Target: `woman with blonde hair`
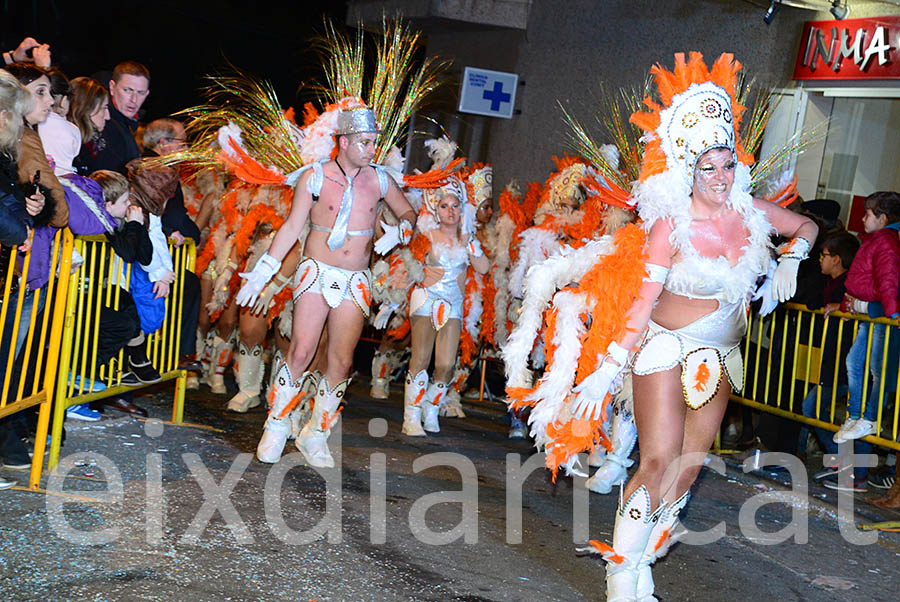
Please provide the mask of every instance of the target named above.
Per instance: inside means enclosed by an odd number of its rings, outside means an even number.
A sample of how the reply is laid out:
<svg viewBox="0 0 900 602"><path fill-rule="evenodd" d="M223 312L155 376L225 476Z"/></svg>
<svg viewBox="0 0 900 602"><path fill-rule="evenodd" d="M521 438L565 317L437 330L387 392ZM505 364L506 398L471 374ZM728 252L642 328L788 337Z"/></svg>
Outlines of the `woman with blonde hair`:
<svg viewBox="0 0 900 602"><path fill-rule="evenodd" d="M453 175L445 186L423 194L423 213L417 223L418 231L410 244L413 257L424 264L423 276L411 293L409 307L411 330L411 355L404 393L404 416L402 432L410 436L425 436L425 431L439 433L438 416L455 368L463 320L464 282L469 265L480 273L487 273L489 261L474 233L474 216L463 216L466 196L465 184ZM433 352L435 356L435 367L430 387L427 371Z"/></svg>
<svg viewBox="0 0 900 602"><path fill-rule="evenodd" d="M19 183L17 161L19 154L19 143L25 127L25 118L36 106L30 92L9 72L0 69L0 244L4 245L0 268L5 270L9 264L8 253L11 246L18 245L21 252L27 250L31 243L31 230L34 225L34 216L40 215L44 207L44 197L39 190L27 197ZM27 431L23 423L21 412L0 420L0 457L5 466L15 468L28 468L32 463L20 437ZM13 341L11 336L15 323L15 312L9 310L3 330L4 336L0 346L0 379L3 378L8 356L18 354L28 329L20 327L18 339ZM22 324L29 324L33 304L27 299L23 303ZM4 302L15 308L19 291L10 291ZM0 490L12 487L16 483L0 478ZM34 295L30 290L25 295Z"/></svg>

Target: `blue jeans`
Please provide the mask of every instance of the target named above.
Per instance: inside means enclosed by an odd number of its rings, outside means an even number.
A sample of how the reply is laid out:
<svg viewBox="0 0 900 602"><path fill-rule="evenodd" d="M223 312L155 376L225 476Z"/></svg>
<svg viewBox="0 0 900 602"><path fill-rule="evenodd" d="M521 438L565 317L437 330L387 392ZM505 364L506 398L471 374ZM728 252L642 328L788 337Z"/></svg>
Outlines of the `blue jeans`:
<svg viewBox="0 0 900 602"><path fill-rule="evenodd" d="M833 388L828 386L822 386L821 403L818 414L816 410L817 386L813 386L802 402L802 411L804 416L821 420L828 422L830 419L830 412L831 400ZM813 428L814 433L822 445L826 452L832 454L837 453L838 446L833 440L833 433L821 428ZM848 389L847 385L838 385L835 397L838 399L847 393Z"/></svg>
<svg viewBox="0 0 900 602"><path fill-rule="evenodd" d="M869 373L873 377L869 387L864 418L873 422L877 416L885 336L887 331L887 325L861 322L856 336L846 358L846 363L849 389L848 412L851 419L863 418L862 406L863 386L866 381L865 367L868 332L871 326L872 336L871 351L869 357ZM885 379L885 399L888 399L888 394L896 390L898 351L900 351L900 332L895 328L891 328Z"/></svg>

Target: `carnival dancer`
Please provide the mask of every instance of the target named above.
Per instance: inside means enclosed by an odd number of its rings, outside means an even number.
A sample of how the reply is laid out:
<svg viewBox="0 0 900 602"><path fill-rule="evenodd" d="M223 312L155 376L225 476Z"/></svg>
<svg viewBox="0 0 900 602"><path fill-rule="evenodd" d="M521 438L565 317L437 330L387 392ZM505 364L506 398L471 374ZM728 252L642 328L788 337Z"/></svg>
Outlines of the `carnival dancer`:
<svg viewBox="0 0 900 602"><path fill-rule="evenodd" d="M308 220L311 226L304 248L304 259L297 269L294 312L295 318L289 354L278 375L271 412L257 450L257 457L264 462L277 462L291 430L286 416L292 409L291 404L300 393L302 380L292 376L304 374L313 358L323 330L326 326L329 338L325 372L318 385L311 416L296 440L297 446L311 466L330 467L335 464L327 445L327 438L338 419L338 408L348 385L354 350L369 312L371 290L369 262L377 205L381 198L401 220L400 230L411 230L416 215L393 179L378 166L372 165L379 130L373 111L365 106L340 111L338 118L337 137L338 153L334 161L318 164L301 176L296 185L290 214L276 235L268 252L261 257L253 271L242 275L248 280L238 295L238 304L251 304L281 266L281 261L293 245Z"/></svg>
<svg viewBox="0 0 900 602"><path fill-rule="evenodd" d="M443 187L425 192L422 207L428 213L420 218L417 233L410 244L414 257L424 263L424 279L411 291L409 303L412 343L412 350L404 393L404 415L402 433L412 436L424 436L427 432L439 433L438 417L441 403L447 392L456 362L463 320L463 288L468 265L483 274L488 271L489 261L474 233L474 225L462 219L466 191L463 182L454 176ZM427 371L433 353L436 359L433 378L429 379Z"/></svg>
<svg viewBox="0 0 900 602"><path fill-rule="evenodd" d="M291 186L294 191L289 215L252 271L240 274L246 281L236 297L239 306L253 305L307 224L311 227L294 280L294 318L289 356L277 373L264 432L257 448L257 458L266 463L278 462L291 431L289 414L302 402L302 385L324 330L328 334L326 369L317 386L311 414L295 443L311 467L335 466L326 441L339 416L339 408L347 388L354 349L370 311L371 293L369 261L379 201L383 200L401 221L398 227L388 228L373 248L380 254L387 254L395 245L408 243L416 216L394 179L402 179L400 173L383 165L403 163L396 145L410 117L439 85L438 75L447 64L427 56L413 72L411 65L419 46L419 34L410 32L401 21L385 21L375 45L375 70L367 79L366 34L359 26L353 39L347 38L326 21L326 35L320 40L326 80L318 89L327 104L320 115L310 103L305 106L303 128L286 120L270 85L239 76L212 78L210 104L187 111L195 119L187 126L205 134L193 145L194 161L224 161L230 171L246 181ZM213 131L222 152L203 150ZM363 96L371 96L372 106L363 102Z"/></svg>
<svg viewBox="0 0 900 602"><path fill-rule="evenodd" d="M444 402L440 407L440 416L466 418L461 403L461 396L481 349L485 354L493 344L493 307L495 291L490 271L496 251L497 237L493 215L492 166L479 164L461 171L460 176L465 183L469 209L473 217L475 235L489 261L488 273L483 274L473 270L467 270L464 289L463 322L460 334L459 355L450 386L447 391Z"/></svg>
<svg viewBox="0 0 900 602"><path fill-rule="evenodd" d="M531 420L548 451L548 463L573 465L573 451L592 449L583 443L597 437L610 391L628 364L632 372L635 415L641 449L639 468L622 492L611 546L595 544L607 561L607 601L655 600L650 564L667 552L679 530L676 523L703 462L680 460L688 453L706 454L718 430L731 388L742 388L741 339L745 331L748 304L759 277L767 273L770 260L770 234L777 233L792 240L781 248L770 291L779 302L793 296L797 270L818 230L810 220L750 195L752 157L737 136L744 107L735 100L739 63L726 53L708 70L700 54L692 53L689 60L677 53L674 72L653 67L658 97L645 99L646 110L633 112L631 122L646 133L639 180L632 191L644 228L625 227L570 254L566 268L559 267L553 285L575 275L582 293L562 291L554 295L555 326L547 337L553 341L554 362L535 389L509 391L520 402L535 402ZM561 349L559 336L572 336L573 328L584 347ZM584 324L571 321L587 311L593 319L586 333ZM537 286L537 278L549 276L539 270L529 276L527 287ZM554 407L547 395L551 389L564 393ZM522 380L520 360L512 370L513 379ZM608 185L617 177L601 168ZM629 351L641 340L640 347L629 363ZM630 309L616 314L616 306Z"/></svg>

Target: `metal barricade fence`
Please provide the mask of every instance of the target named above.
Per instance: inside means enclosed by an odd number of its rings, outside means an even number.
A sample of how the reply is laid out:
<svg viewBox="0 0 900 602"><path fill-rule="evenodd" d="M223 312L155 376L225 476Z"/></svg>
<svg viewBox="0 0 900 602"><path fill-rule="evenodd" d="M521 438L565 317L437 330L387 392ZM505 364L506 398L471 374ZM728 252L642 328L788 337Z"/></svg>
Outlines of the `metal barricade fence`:
<svg viewBox="0 0 900 602"><path fill-rule="evenodd" d="M3 261L6 271L2 281L2 298L0 302L0 359L2 367L2 396L0 400L0 419L38 405L37 426L28 489L35 491L39 489L57 371L64 319L73 250L73 237L69 229L56 232L51 246L53 259L49 271L49 281L43 287L31 290L26 281L32 259L30 249L21 259L21 270L17 260L19 247L5 248L3 255L8 251L10 256Z"/></svg>
<svg viewBox="0 0 900 602"><path fill-rule="evenodd" d="M844 421L847 405L846 392L838 385L846 381L846 353L863 323L885 325L879 382L870 382L870 361L875 327L866 327L866 347L861 412L865 411L871 388L876 386L878 393L878 406L875 415L876 432L863 439L881 447L899 450L898 431L900 427L900 387L896 386L900 361L893 350L900 344L900 322L883 318L874 319L858 314L847 314L835 311L826 316L822 310L812 311L801 305L787 304L769 316L761 319L754 311L750 314L747 334L743 342L744 387L741 392L732 394L731 400L749 407L827 430L837 431ZM814 406L804 413L802 403L816 386ZM831 374L822 383L823 368ZM828 388L827 394L823 396L823 388ZM830 343L826 348L826 337Z"/></svg>
<svg viewBox="0 0 900 602"><path fill-rule="evenodd" d="M69 407L135 390L149 385L128 386L121 382L125 358L124 346L106 363L97 366L101 308L119 309L122 291L129 287L133 267L117 257L105 236L76 236L73 247L84 259L83 264L71 274L62 337L48 470L57 467L66 411ZM172 423L182 424L187 371L178 369L182 336L195 336L181 331L184 297L185 272L194 270L196 252L194 240L186 239L183 245L177 247L170 241L169 247L176 276L169 294L165 299L165 317L161 328L145 338L147 356L163 381L176 380L172 417Z"/></svg>

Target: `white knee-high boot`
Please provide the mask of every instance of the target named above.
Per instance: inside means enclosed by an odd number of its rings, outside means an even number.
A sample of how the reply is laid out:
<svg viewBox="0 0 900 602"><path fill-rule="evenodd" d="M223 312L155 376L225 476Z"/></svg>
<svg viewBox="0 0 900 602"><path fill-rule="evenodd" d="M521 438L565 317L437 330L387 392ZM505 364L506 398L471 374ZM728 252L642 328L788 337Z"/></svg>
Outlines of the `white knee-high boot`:
<svg viewBox="0 0 900 602"><path fill-rule="evenodd" d="M448 383L434 381L429 387L422 403L422 410L424 421L423 427L425 431L433 433L440 432L438 417L441 406L446 397L446 393L448 388Z"/></svg>
<svg viewBox="0 0 900 602"><path fill-rule="evenodd" d="M634 462L629 458L637 439L637 432L633 417L622 408L616 407L613 415L611 436L613 449L605 454L604 461L591 477L586 482L587 488L597 493L606 494L610 493L613 487L624 484L627 477L627 470Z"/></svg>
<svg viewBox="0 0 900 602"><path fill-rule="evenodd" d="M300 401L300 387L293 379L288 365L285 361L280 367L276 376L275 386L269 393L269 414L264 427L264 431L257 448L257 458L263 463L276 463L281 457L284 446L291 432L291 427L289 415Z"/></svg>
<svg viewBox="0 0 900 602"><path fill-rule="evenodd" d="M607 602L635 602L637 598L637 588L639 568L652 531L658 520L662 507L651 513L651 497L646 487L641 486L629 498L626 503L622 503L621 496L616 516L612 547L600 544L602 554L607 563L606 583L607 587Z"/></svg>
<svg viewBox="0 0 900 602"><path fill-rule="evenodd" d="M202 347L198 348L203 350L200 356L202 369L201 380L204 384L209 384L212 380L215 370L214 352L215 342L218 332L216 328L211 328L203 339Z"/></svg>
<svg viewBox="0 0 900 602"><path fill-rule="evenodd" d="M425 436L426 434L422 427L422 407L428 384L428 374L424 369L414 376L408 372L404 392L404 411L403 422L401 432L406 435L411 436Z"/></svg>
<svg viewBox="0 0 900 602"><path fill-rule="evenodd" d="M388 399L389 395L389 379L390 375L388 371L387 358L387 352L376 351L372 361L372 378L370 390L370 396L375 399Z"/></svg>
<svg viewBox="0 0 900 602"><path fill-rule="evenodd" d="M322 376L319 381L310 417L295 440L295 444L310 466L324 468L330 468L334 466L334 461L327 444L327 440L332 428L339 421L339 407L351 379L345 380L330 388L327 376Z"/></svg>
<svg viewBox="0 0 900 602"><path fill-rule="evenodd" d="M217 335L214 341L212 362L214 366L213 373L210 383L211 392L217 394L225 394L227 391L224 380L224 374L233 357L233 349L236 331L238 329L234 329L228 336L226 340Z"/></svg>
<svg viewBox="0 0 900 602"><path fill-rule="evenodd" d="M239 391L227 404L228 410L240 413L244 413L260 404L260 394L263 376L263 348L259 343L251 348L239 341L238 368L238 379Z"/></svg>
<svg viewBox="0 0 900 602"><path fill-rule="evenodd" d="M653 563L667 554L671 547L684 534L684 529L681 525L678 516L691 497L689 490L674 502L670 503L663 501L661 505L662 511L656 524L652 530L648 544L639 564L636 596L637 602L657 602L657 598L653 594L655 590L651 569Z"/></svg>
<svg viewBox="0 0 900 602"><path fill-rule="evenodd" d="M316 371L312 372L306 372L300 383L302 398L300 402L297 406L290 414L292 432L289 439L295 440L299 435L303 427L309 419L314 400L319 382L322 376L321 372Z"/></svg>

